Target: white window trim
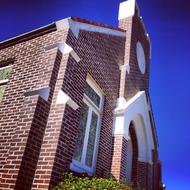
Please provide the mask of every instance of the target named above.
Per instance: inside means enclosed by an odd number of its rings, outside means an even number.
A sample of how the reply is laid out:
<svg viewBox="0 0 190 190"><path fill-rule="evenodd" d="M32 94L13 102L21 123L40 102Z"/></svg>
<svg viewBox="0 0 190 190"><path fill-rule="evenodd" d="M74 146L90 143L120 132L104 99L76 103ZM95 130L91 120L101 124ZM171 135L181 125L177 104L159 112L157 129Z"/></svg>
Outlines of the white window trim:
<svg viewBox="0 0 190 190"><path fill-rule="evenodd" d="M100 131L102 117L103 105L104 99L102 91L98 86L88 75L86 81L90 86L100 97L100 100L99 109L85 93L83 97L83 102L89 107L87 120L86 127L85 135L84 140L82 152L81 161L79 161L72 159L72 163L70 165L70 169L77 172L81 173L85 172L89 174L87 175L93 175L95 171L96 167L97 157L99 143ZM98 116L97 126L96 133L94 148L92 164L92 167L87 166L85 163L86 155L87 151L89 134L90 130L90 126L92 118L92 111L94 111Z"/></svg>
<svg viewBox="0 0 190 190"><path fill-rule="evenodd" d="M0 80L0 85L2 85L2 86L8 82L10 80L6 79L4 80Z"/></svg>
<svg viewBox="0 0 190 190"><path fill-rule="evenodd" d="M8 83L9 79L3 79L5 80L0 80L0 85L2 85L2 86L7 83ZM13 65L10 65L6 66L0 67L0 71L5 69L13 67L11 66Z"/></svg>
<svg viewBox="0 0 190 190"><path fill-rule="evenodd" d="M6 66L0 67L0 70L2 70L12 67L12 65L10 65Z"/></svg>
<svg viewBox="0 0 190 190"><path fill-rule="evenodd" d="M8 78L10 78L9 77L8 75L8 77L7 79L0 80L0 87L6 86L9 80ZM0 71L5 69L10 68L13 66L11 65L7 65L9 66L4 66L0 67ZM1 102L4 95L4 92L3 95L1 98L0 102Z"/></svg>

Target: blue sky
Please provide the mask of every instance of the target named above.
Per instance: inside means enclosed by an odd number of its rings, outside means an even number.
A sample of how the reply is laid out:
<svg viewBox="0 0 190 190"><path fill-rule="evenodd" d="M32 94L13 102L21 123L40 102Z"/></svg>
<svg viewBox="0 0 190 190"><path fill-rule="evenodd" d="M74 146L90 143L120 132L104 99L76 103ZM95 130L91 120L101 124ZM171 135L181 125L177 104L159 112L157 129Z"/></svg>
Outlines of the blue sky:
<svg viewBox="0 0 190 190"><path fill-rule="evenodd" d="M190 190L190 150L190 125L189 123L190 103L189 99L190 95L190 30L190 0L138 0L140 10L152 42L152 50L150 90L159 140L160 148L159 146L160 158L163 163L163 180L166 184L168 190ZM23 0L1 0L0 13L0 41L4 40L14 36L48 24L54 21L71 16L76 16L93 20L107 24L117 26L118 22L117 20L119 3L121 0L60 0L33 0L29 1Z"/></svg>

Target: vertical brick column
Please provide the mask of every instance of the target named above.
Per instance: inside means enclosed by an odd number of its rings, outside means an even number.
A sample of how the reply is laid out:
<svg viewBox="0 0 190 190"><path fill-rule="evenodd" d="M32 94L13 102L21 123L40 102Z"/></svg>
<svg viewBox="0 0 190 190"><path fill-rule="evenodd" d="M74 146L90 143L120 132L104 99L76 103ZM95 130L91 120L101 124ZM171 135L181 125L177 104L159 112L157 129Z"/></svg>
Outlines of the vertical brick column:
<svg viewBox="0 0 190 190"><path fill-rule="evenodd" d="M30 97L31 96L27 97L26 96L22 112L22 117L21 117L16 131L11 144L12 146L9 152L9 155L7 159L5 164L2 169L3 173L1 177L0 178L0 189L14 189L16 184L20 169L21 165L25 164L22 162L24 155L27 151L26 147L29 134L32 127L34 127L33 119L35 114L36 107L38 102L38 96L34 96ZM31 159L31 166L33 161Z"/></svg>
<svg viewBox="0 0 190 190"><path fill-rule="evenodd" d="M47 124L43 141L41 151L38 162L33 184L32 189L49 189L50 184L52 176L52 172L55 160L58 143L63 120L65 105L61 104L60 105L56 104L58 93L62 88L63 80L68 60L68 54L63 56L63 58L61 52L59 52L59 61L61 61L61 64L58 70L58 75L55 86L55 89L52 95L52 101Z"/></svg>
<svg viewBox="0 0 190 190"><path fill-rule="evenodd" d="M124 60L124 64L123 66L127 65L125 64L130 64L131 45L131 38L132 28L132 24L133 18L131 17L127 17L129 18L126 18L119 20L119 27L126 30L126 34L125 47ZM126 74L126 69L121 69L120 80L119 96L120 98L123 97L124 99L125 95L125 90L126 76L127 72Z"/></svg>
<svg viewBox="0 0 190 190"><path fill-rule="evenodd" d="M148 183L147 185L148 175L148 163L138 161L137 170L137 185L141 187L141 188L148 189Z"/></svg>
<svg viewBox="0 0 190 190"><path fill-rule="evenodd" d="M28 136L25 150L23 156L17 179L14 190L18 189L19 190L21 189L30 190L32 185L38 159L42 142L48 115L49 107L48 103L43 99L39 96L36 106L35 112L33 118L31 127ZM27 107L28 108L30 107L30 103Z"/></svg>
<svg viewBox="0 0 190 190"><path fill-rule="evenodd" d="M26 93L28 94L24 97L25 101L22 107L19 121L14 133L12 140L11 146L9 151L9 155L2 169L2 174L0 177L0 189L31 189L36 168L37 168L37 164L46 125L51 103L56 81L62 56L61 52L55 48L49 51L44 55L46 59L41 67L46 67L45 72L41 74L42 78L37 80L36 86L43 87L49 86L50 88L49 97L47 101L44 100L37 95L33 96L30 95L30 91Z"/></svg>
<svg viewBox="0 0 190 190"><path fill-rule="evenodd" d="M127 140L122 136L124 135L115 135L113 138L113 155L112 159L111 174L114 178L120 181L126 182L125 181L126 177L126 173L127 155Z"/></svg>

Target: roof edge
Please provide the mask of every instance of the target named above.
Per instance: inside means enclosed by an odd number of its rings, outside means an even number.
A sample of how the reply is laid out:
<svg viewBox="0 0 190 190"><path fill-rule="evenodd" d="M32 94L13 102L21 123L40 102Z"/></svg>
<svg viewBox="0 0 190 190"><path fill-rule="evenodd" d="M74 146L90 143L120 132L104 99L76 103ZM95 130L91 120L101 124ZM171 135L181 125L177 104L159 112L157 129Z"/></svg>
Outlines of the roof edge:
<svg viewBox="0 0 190 190"><path fill-rule="evenodd" d="M54 23L52 23L48 25L38 28L29 32L24 33L20 35L14 37L3 41L1 42L0 43L0 50L17 44L37 37L43 35L57 30L55 21Z"/></svg>
<svg viewBox="0 0 190 190"><path fill-rule="evenodd" d="M126 31L120 28L113 26L97 22L85 19L72 16L73 17L70 17L54 22L50 24L36 29L22 34L14 37L0 42L0 50L4 49L11 46L16 45L16 44L24 42L28 40L33 39L37 37L41 36L45 34L50 33L57 30L58 29L57 24L59 22L63 20L68 20L70 19L76 22L81 23L87 24L91 25L105 28L121 32L126 32Z"/></svg>
<svg viewBox="0 0 190 190"><path fill-rule="evenodd" d="M92 25L101 27L110 29L115 30L122 32L126 32L126 30L120 28L115 26L107 25L109 24L104 24L99 22L93 21L86 19L81 18L73 16L70 18L74 21L78 22Z"/></svg>

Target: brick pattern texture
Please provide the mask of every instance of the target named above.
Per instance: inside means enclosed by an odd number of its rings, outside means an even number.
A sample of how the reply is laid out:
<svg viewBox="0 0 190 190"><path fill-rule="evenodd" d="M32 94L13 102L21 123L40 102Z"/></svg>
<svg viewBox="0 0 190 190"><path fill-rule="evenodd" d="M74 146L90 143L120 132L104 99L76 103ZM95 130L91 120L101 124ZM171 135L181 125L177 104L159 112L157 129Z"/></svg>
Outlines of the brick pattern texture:
<svg viewBox="0 0 190 190"><path fill-rule="evenodd" d="M149 92L149 88L150 54L150 42L147 36L147 33L143 21L139 15L138 9L136 8L134 16L122 19L119 22L119 27L126 30L125 52L124 55L124 64L130 64L130 74L121 72L120 85L120 97L125 97L126 100L128 100L132 97L138 92L142 90L146 92L148 101L150 101ZM135 186L141 185L139 186L146 189L150 189L157 190L159 187L159 182L161 182L161 177L157 176L159 172L158 165L158 156L157 143L155 131L154 126L154 122L152 117L152 113L150 113L150 117L154 143L155 145L155 150L153 150L153 164L145 163L138 161L136 167L138 168L133 168L132 173L132 180ZM136 49L136 45L139 40L143 46L145 54L146 64L146 69L144 74L141 73L137 62ZM132 142L136 141L134 137ZM133 131L130 133L133 134Z"/></svg>
<svg viewBox="0 0 190 190"><path fill-rule="evenodd" d="M44 135L49 114L52 97L54 93L55 82L57 81L57 74L60 63L60 54L56 49L46 52L45 47L66 39L68 31L58 31L43 35L7 48L0 51L0 64L12 64L12 70L3 99L0 103L0 132L1 136L0 141L0 189L31 189L36 170ZM46 86L50 86L50 93L48 101L43 100L40 96L26 96L26 93Z"/></svg>
<svg viewBox="0 0 190 190"><path fill-rule="evenodd" d="M33 190L48 189L60 182L64 173L68 170L73 156L79 124L79 120L87 74L90 74L100 87L105 95L100 134L96 170L95 176L105 176L111 172L118 180L122 180L125 176L126 170L125 164L126 160L127 141L121 136L112 137L113 117L113 111L116 105L116 101L121 93L127 100L138 91L144 89L148 92L149 66L149 44L144 35L144 31L139 18L135 17L129 21L127 20L121 20L120 27L126 29L126 23L133 23L130 30L127 34L126 38L94 32L80 31L78 38L75 37L71 30L63 29L44 34L6 48L0 50L0 64L12 64L13 68L7 86L3 99L0 104L0 190L13 189ZM137 168L133 170L132 178L143 187L147 187L151 170L156 178L161 178L157 174L158 163L157 152L155 152L155 163L153 169L145 163L135 163ZM146 74L142 77L136 63L135 46L137 39L141 40L145 47L147 65ZM63 41L72 47L81 59L81 62L76 62L72 56L68 54L63 54L58 48L46 48ZM79 105L79 109L74 110L68 105L56 104L58 94L59 90L62 90ZM50 88L49 97L47 101L38 95L28 95L28 92L48 86ZM125 74L120 72L120 66L128 60L131 65L131 73L125 76ZM131 42L125 40L132 35ZM120 84L120 78L124 77Z"/></svg>

